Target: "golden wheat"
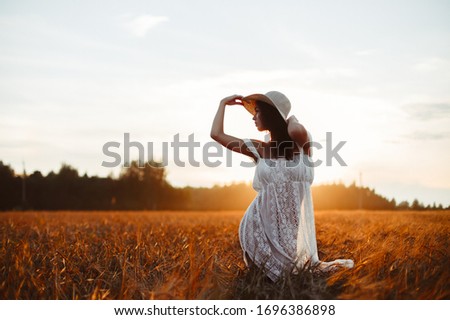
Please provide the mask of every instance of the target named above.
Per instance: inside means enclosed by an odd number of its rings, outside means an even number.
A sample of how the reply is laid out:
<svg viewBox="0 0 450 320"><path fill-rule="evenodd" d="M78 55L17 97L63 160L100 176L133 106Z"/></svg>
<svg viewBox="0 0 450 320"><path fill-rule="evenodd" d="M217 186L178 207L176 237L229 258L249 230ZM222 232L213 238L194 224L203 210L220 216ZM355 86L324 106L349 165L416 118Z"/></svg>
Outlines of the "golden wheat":
<svg viewBox="0 0 450 320"><path fill-rule="evenodd" d="M340 258L351 258L355 260L355 268L324 275L304 271L297 275L288 275L274 285L259 271L248 271L243 264L237 233L243 211L203 212L173 212L167 211L151 212L70 212L8 212L0 214L1 245L0 298L5 299L337 299L446 299L450 297L448 285L449 275L449 240L450 212L405 212L325 211L316 213L316 228L320 259L325 261Z"/></svg>

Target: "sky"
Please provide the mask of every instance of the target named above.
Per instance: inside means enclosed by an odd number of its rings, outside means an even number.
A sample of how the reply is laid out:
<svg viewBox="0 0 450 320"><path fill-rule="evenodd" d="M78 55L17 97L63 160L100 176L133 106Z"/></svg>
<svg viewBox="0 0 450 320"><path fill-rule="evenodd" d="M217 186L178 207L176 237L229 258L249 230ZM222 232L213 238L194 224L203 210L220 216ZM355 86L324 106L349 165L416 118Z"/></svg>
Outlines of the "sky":
<svg viewBox="0 0 450 320"><path fill-rule="evenodd" d="M120 147L112 149L124 160L125 135L143 145L145 155L152 148L155 160L163 160L163 142L168 143L167 178L174 186L212 186L252 180L255 167L242 166L251 159L243 155L222 150L222 157L207 158L220 164L214 168L204 163L205 146L211 146L211 124L221 99L232 94L248 95L276 90L284 93L292 103L291 111L324 148L314 152L314 160L326 160L326 134L331 131L333 149L340 141L346 142L338 152L346 165L333 161L315 168L315 184L339 182L361 184L390 199L411 201L416 198L425 204L439 203L450 206L450 34L450 1L107 1L19 1L0 2L0 160L21 172L24 162L27 173L58 171L62 163L72 165L82 174L105 176L119 174L121 167L107 168L101 163L113 161L102 149L109 142L120 142ZM264 133L256 130L251 115L240 106L227 106L225 117L225 132L241 138L265 139ZM176 139L186 142L190 135L198 145L193 150L191 165L187 148L181 148L179 158L186 166L178 165L171 144ZM138 156L137 147L131 147L131 158Z"/></svg>

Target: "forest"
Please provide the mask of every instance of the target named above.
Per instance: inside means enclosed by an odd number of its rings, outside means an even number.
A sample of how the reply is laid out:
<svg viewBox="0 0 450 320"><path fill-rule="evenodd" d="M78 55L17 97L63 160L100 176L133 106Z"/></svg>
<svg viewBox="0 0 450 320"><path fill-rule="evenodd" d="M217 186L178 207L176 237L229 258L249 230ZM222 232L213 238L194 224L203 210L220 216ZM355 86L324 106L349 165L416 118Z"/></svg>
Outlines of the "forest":
<svg viewBox="0 0 450 320"><path fill-rule="evenodd" d="M235 183L227 185L208 187L174 187L167 181L165 168L158 163L148 163L144 166L139 166L137 162L133 162L128 166L123 168L118 178L80 175L77 169L67 164L62 164L58 172L50 172L44 176L39 170L29 174L17 173L8 165L0 161L0 210L162 210L245 210L257 194L249 183ZM417 199L410 203L404 201L397 203L396 199L388 199L376 193L374 189L358 186L354 183L347 186L341 183L312 186L313 195L314 208L318 210L352 210L356 209L373 210L435 210L446 209L440 204L436 204L425 206Z"/></svg>

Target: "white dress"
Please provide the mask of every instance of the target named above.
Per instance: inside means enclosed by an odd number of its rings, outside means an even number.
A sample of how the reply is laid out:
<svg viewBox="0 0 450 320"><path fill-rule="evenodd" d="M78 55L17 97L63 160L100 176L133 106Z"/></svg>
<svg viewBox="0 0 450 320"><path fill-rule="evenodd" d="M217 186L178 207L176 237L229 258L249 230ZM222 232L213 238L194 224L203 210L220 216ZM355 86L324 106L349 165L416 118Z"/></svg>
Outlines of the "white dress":
<svg viewBox="0 0 450 320"><path fill-rule="evenodd" d="M253 187L258 193L246 211L239 226L239 239L244 255L244 261L248 265L246 255L259 267L264 269L270 279L274 281L278 280L283 273L287 271L295 272L307 263L317 267L321 270L328 271L340 266L353 268L353 260L340 259L330 262L321 262L318 257L311 188L314 176L314 169L311 163L312 159L301 150L291 161L284 158L273 159L261 158L250 139L243 139L247 147L258 158L253 183Z"/></svg>

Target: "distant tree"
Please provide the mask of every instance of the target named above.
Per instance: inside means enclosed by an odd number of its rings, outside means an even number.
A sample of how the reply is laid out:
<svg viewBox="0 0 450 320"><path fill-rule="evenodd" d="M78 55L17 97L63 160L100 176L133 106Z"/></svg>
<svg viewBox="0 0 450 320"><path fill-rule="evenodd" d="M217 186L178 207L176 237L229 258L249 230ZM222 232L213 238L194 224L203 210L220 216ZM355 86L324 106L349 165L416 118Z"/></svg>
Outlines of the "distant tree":
<svg viewBox="0 0 450 320"><path fill-rule="evenodd" d="M408 210L410 207L408 202L407 201L403 201L399 203L397 207L400 210Z"/></svg>
<svg viewBox="0 0 450 320"><path fill-rule="evenodd" d="M30 209L37 209L37 210L46 208L45 201L48 196L46 196L45 181L44 177L40 171L35 171L27 177L27 182L26 186L27 190L27 197L28 205Z"/></svg>
<svg viewBox="0 0 450 320"><path fill-rule="evenodd" d="M396 206L396 201L393 197L390 202L391 206L392 205L395 209L397 205Z"/></svg>
<svg viewBox="0 0 450 320"><path fill-rule="evenodd" d="M128 167L123 168L118 180L117 193L117 204L119 208L136 209L162 209L167 207L173 200L169 194L172 189L166 180L166 174L165 167L160 163L151 161L143 166L140 166L137 161L132 161Z"/></svg>
<svg viewBox="0 0 450 320"><path fill-rule="evenodd" d="M76 169L71 166L67 164L63 163L58 173L58 177L61 179L69 180L73 180L72 181L78 178L79 176L77 169Z"/></svg>
<svg viewBox="0 0 450 320"><path fill-rule="evenodd" d="M15 208L21 206L21 189L22 181L20 177L16 177L13 169L9 166L0 161L0 210L5 210Z"/></svg>
<svg viewBox="0 0 450 320"><path fill-rule="evenodd" d="M389 200L377 194L374 189L370 189L365 187L359 187L354 184L352 184L348 187L342 184L330 184L326 185L321 185L312 187L314 206L317 209L354 209L385 210L394 210L396 206L395 200Z"/></svg>
<svg viewBox="0 0 450 320"><path fill-rule="evenodd" d="M423 204L421 203L416 199L414 199L412 203L411 208L413 210L423 210L424 208Z"/></svg>

